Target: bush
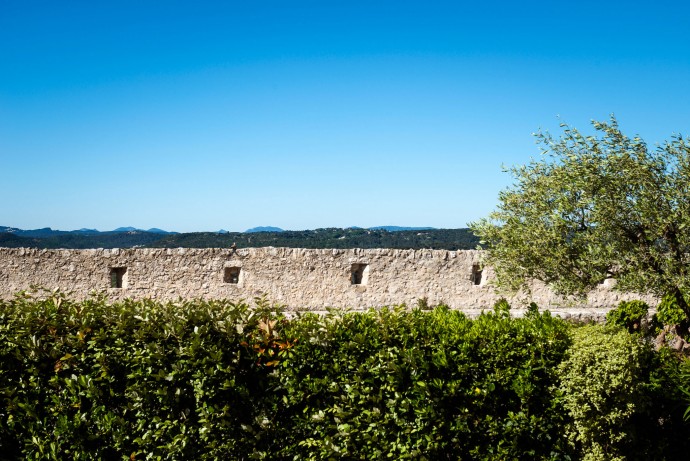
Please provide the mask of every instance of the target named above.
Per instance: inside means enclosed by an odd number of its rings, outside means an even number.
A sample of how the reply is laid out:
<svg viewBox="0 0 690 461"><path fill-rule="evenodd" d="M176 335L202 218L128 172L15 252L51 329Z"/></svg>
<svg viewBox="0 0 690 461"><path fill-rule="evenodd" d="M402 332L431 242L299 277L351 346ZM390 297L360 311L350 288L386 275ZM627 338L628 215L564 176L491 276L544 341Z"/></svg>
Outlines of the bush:
<svg viewBox="0 0 690 461"><path fill-rule="evenodd" d="M622 327L626 329L631 333L638 333L642 332L643 321L646 317L649 309L649 307L645 302L638 300L634 300L630 301L623 301L619 303L618 307L608 312L606 316L606 323L609 325L613 325Z"/></svg>
<svg viewBox="0 0 690 461"><path fill-rule="evenodd" d="M681 307L675 295L667 294L662 299L657 308L656 318L662 325L678 326L685 325L688 321L687 317Z"/></svg>
<svg viewBox="0 0 690 461"><path fill-rule="evenodd" d="M567 358L559 367L561 374L561 388L563 404L573 419L566 432L569 442L584 454L584 460L624 460L627 445L633 430L632 421L642 394L640 378L641 367L640 363L646 349L635 339L622 330L606 330L596 325L580 327L574 330L574 345Z"/></svg>
<svg viewBox="0 0 690 461"><path fill-rule="evenodd" d="M289 325L289 336L299 338L292 357L281 363L280 376L291 423L280 439L289 441L286 445L297 459L429 459L551 459L552 453L568 447L559 445L561 414L553 407L551 390L556 381L555 369L569 345L566 323L547 314L531 319L510 319L501 312L485 314L473 321L456 311L440 306L429 313L391 309L361 313L331 313L323 318L310 314Z"/></svg>
<svg viewBox="0 0 690 461"><path fill-rule="evenodd" d="M251 335L259 330L260 321L247 304L222 301L194 301L162 304L149 301L129 301L108 305L102 297L75 304L58 292L38 301L24 295L0 306L0 398L5 406L0 419L1 455L10 458L98 459L159 457L165 459L226 458L242 459L260 444L261 425L267 406L268 369L256 364L256 351L242 345L252 341Z"/></svg>
<svg viewBox="0 0 690 461"><path fill-rule="evenodd" d="M566 358L558 367L560 374L560 401L572 419L566 426L566 435L570 444L586 460L670 459L684 456L688 447L688 427L682 425L682 395L679 369L680 361L666 348L657 355L643 339L617 327L589 325L573 329L573 345Z"/></svg>
<svg viewBox="0 0 690 461"><path fill-rule="evenodd" d="M576 328L533 307L523 319L511 319L507 302L473 320L442 305L429 311L388 308L361 313L331 312L326 315L303 314L289 320L265 299L256 299L254 308L243 302L194 300L165 303L129 300L113 304L98 296L78 303L57 292L40 299L23 294L0 305L0 459L268 459L272 460L317 459L579 459L583 454L636 459L683 458L690 437L682 419L684 399L680 362L666 349L657 354L620 329L593 327Z"/></svg>

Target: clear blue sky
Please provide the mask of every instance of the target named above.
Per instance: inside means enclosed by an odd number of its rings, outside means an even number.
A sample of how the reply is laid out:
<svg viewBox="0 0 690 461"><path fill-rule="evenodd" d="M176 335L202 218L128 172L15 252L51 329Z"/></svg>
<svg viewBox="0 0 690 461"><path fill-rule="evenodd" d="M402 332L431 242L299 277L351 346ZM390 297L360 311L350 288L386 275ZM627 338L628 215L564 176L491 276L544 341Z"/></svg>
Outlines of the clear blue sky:
<svg viewBox="0 0 690 461"><path fill-rule="evenodd" d="M690 6L684 2L595 2L263 1L259 2L65 1L0 1L0 225L34 228L109 230L121 226L187 231L241 230L267 224L288 229L385 225L462 227L495 208L498 192L512 181L500 166L524 163L539 153L531 134L541 128L557 133L560 119L582 129L614 112L625 132L640 135L652 145L676 133L690 134Z"/></svg>

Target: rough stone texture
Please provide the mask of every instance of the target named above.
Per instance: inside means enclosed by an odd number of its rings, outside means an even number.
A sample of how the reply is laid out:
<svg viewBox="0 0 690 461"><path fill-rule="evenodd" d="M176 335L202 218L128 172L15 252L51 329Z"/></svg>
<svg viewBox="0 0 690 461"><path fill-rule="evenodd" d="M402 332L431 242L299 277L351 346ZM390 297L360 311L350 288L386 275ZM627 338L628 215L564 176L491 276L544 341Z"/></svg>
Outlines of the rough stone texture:
<svg viewBox="0 0 690 461"><path fill-rule="evenodd" d="M292 310L322 310L328 307L360 309L405 303L411 307L424 297L430 305L443 302L454 308L475 312L490 308L499 297L490 285L493 275L491 268L484 268L479 286L474 284L473 269L480 261L480 251L365 249L298 249L269 247L241 249L236 251L224 249L124 249L46 250L22 248L0 248L0 297L8 299L21 290L27 290L33 285L70 292L75 298L84 299L95 291L105 291L111 300L149 298L164 300L183 298L222 298L250 300L265 293L271 301L285 305ZM606 284L590 294L586 303L575 303L558 298L540 283L534 283L530 299L520 296L509 299L514 307L520 307L531 301L562 316L597 320L622 299L642 298L655 307L655 299L615 292ZM352 264L368 264L368 273L360 285L352 284ZM110 288L112 268L126 268L122 288ZM226 268L240 268L238 283L229 283L231 270L226 275Z"/></svg>

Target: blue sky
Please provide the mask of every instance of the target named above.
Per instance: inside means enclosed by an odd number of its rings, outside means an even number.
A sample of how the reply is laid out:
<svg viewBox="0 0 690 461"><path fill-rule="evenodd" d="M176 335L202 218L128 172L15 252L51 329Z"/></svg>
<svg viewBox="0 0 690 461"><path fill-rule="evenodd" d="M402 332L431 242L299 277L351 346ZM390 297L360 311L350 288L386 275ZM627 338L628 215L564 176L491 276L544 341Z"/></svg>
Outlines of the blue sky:
<svg viewBox="0 0 690 461"><path fill-rule="evenodd" d="M690 130L690 8L683 2L515 2L329 1L195 2L83 2L0 1L0 225L29 228L110 230L120 226L187 231L243 230L264 224L289 229L389 225L457 228L489 213L496 206L498 192L512 182L500 166L524 163L539 153L531 134L541 128L557 134L560 120L587 131L591 119L604 120L614 112L626 134L639 134L651 145Z"/></svg>

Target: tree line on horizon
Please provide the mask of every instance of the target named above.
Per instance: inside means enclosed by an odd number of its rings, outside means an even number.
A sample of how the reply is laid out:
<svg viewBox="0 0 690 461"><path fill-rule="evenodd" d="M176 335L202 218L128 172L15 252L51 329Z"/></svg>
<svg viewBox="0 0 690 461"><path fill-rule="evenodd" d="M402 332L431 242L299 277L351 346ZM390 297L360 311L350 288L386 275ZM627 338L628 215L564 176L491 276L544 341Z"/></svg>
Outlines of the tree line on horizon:
<svg viewBox="0 0 690 461"><path fill-rule="evenodd" d="M326 248L344 249L357 248L427 249L454 250L476 249L480 241L468 228L415 230L390 232L384 229L330 228L313 230L245 233L237 232L220 233L212 232L200 232L173 234L158 234L146 232L128 232L91 235L68 234L45 237L25 237L9 233L0 233L0 247L30 247L44 249L132 248L140 247L149 248L231 248L234 244L237 248L264 247L268 246L311 249Z"/></svg>

